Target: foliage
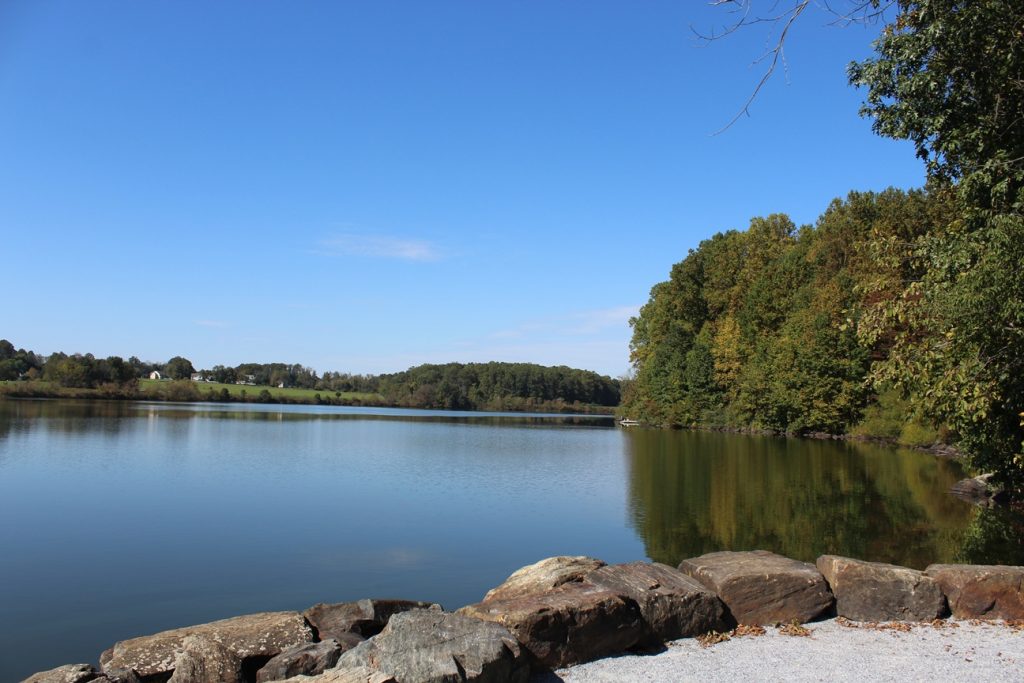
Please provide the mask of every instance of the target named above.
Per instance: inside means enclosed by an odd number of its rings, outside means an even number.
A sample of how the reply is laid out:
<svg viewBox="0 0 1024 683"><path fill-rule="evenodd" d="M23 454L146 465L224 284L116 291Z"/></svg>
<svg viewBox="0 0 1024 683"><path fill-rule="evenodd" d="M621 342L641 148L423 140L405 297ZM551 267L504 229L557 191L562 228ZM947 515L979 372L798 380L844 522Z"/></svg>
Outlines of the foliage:
<svg viewBox="0 0 1024 683"><path fill-rule="evenodd" d="M168 361L164 367L164 374L170 378L176 380L189 379L191 375L196 371L190 360L180 356L175 356Z"/></svg>
<svg viewBox="0 0 1024 683"><path fill-rule="evenodd" d="M620 392L616 380L588 371L569 368L564 366L548 367L533 364L492 362L467 364L453 363L442 365L424 364L403 372L379 376L380 392L389 403L405 407L468 410L582 409L587 405L614 407L619 404Z"/></svg>
<svg viewBox="0 0 1024 683"><path fill-rule="evenodd" d="M220 365L201 372L202 382L188 382L195 370L190 360L178 355L164 364L144 363L134 356L125 362L117 356L99 360L90 355L56 353L44 359L31 352L16 349L8 340L0 340L0 372L0 382L11 379L14 386L0 385L0 392L6 395L37 396L132 398L139 396L156 400L187 401L231 401L275 403L309 403L339 405L392 405L408 407L477 410L568 412L612 412L620 397L619 381L592 372L564 367L547 367L524 363L421 365L403 372L378 376L325 372L322 378L311 368L296 364L274 363L244 363L233 368ZM157 368L172 381L141 379ZM43 376L44 382L25 381L38 378L33 373Z"/></svg>
<svg viewBox="0 0 1024 683"><path fill-rule="evenodd" d="M931 177L948 182L958 181L969 207L1005 212L1022 210L1024 182L1024 6L1017 0L898 0L896 20L885 27L875 46L876 56L850 66L849 81L868 90L861 113L872 118L874 130L882 136L912 140Z"/></svg>
<svg viewBox="0 0 1024 683"><path fill-rule="evenodd" d="M633 321L632 359L637 376L623 408L631 416L662 424L752 428L797 433L821 431L841 433L858 423L870 397L865 382L870 364L870 350L859 343L853 324L862 301L855 286L882 277L899 280L904 272L881 270L866 246L878 241L910 239L930 231L932 198L926 192L889 190L882 193L851 193L845 201L835 200L814 226L796 227L784 214L753 219L747 232L731 231L714 235L672 268L670 281L654 286L650 299Z"/></svg>
<svg viewBox="0 0 1024 683"><path fill-rule="evenodd" d="M880 256L889 263L913 264L916 275L889 286L868 288L875 296L875 304L866 310L858 331L865 344L886 350L871 379L899 387L931 418L950 427L977 468L995 473L998 482L1019 494L1024 492L1024 343L1024 283L1019 275L1024 264L1024 4L1008 0L899 0L899 14L875 44L876 57L850 67L850 81L868 89L863 113L872 118L875 131L885 136L911 140L927 166L932 184L946 194L951 214L942 229L907 242L880 245Z"/></svg>

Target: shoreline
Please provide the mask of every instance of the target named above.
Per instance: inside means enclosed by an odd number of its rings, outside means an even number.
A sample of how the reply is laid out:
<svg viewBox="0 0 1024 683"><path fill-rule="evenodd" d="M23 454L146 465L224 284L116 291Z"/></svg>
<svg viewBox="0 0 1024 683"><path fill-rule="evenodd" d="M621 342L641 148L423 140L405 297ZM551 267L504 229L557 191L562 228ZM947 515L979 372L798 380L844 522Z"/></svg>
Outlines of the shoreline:
<svg viewBox="0 0 1024 683"><path fill-rule="evenodd" d="M948 679L950 671L990 681L1017 680L1024 660L1024 566L931 564L925 571L825 554L813 564L761 551L721 551L683 560L677 568L647 561L612 565L591 557L554 556L518 569L479 601L448 613L438 604L406 600L366 599L351 603L317 604L305 610L251 614L119 641L99 655L99 670L93 664L69 664L29 676L24 683L146 683L285 682L290 683L417 683L444 679L488 683L716 680L827 680Z"/></svg>
<svg viewBox="0 0 1024 683"><path fill-rule="evenodd" d="M262 405L315 405L345 407L399 408L430 410L442 410L446 409L402 405L384 400L368 400L360 398L338 397L325 390L309 398L274 394L278 389L263 386L251 387L254 391L241 397L215 392L213 388L186 380L181 380L174 383L180 390L173 396L158 392L150 392L134 388L116 387L84 388L42 387L38 385L20 386L10 383L0 383L0 399L47 400L63 400L183 403L208 403ZM523 413L540 412L569 415L591 415L613 418L615 407L550 403L540 403L530 406L506 406L498 410L484 406L462 410L466 412L496 412ZM267 395L260 395L263 390Z"/></svg>

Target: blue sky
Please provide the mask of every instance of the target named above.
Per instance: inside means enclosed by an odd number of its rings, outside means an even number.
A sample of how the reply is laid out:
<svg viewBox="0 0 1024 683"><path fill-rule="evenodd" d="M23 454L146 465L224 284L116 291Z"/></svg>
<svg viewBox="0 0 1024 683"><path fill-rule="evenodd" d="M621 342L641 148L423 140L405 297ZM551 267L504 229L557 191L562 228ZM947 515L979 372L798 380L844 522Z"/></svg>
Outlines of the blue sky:
<svg viewBox="0 0 1024 683"><path fill-rule="evenodd" d="M729 16L701 2L468 2L69 2L7 0L0 5L0 259L0 336L39 352L88 352L163 361L180 353L199 367L246 362L298 362L322 371L389 372L424 362L507 360L588 368L616 376L628 370L629 318L687 251L718 230L745 227L752 216L785 211L798 223L813 222L832 199L849 191L920 186L924 172L908 144L877 138L857 112L861 95L845 83L845 64L868 55L875 29L828 27L825 14L808 14L788 39L788 72L776 75L736 126L713 136L741 107L763 71L753 64L769 38L757 28L702 48L691 30L722 26Z"/></svg>

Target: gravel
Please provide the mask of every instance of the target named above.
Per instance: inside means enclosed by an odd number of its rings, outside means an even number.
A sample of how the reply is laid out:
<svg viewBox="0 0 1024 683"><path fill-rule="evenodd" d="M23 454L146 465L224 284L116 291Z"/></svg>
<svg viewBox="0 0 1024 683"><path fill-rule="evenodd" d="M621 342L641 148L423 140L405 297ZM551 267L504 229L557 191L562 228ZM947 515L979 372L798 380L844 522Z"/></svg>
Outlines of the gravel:
<svg viewBox="0 0 1024 683"><path fill-rule="evenodd" d="M664 652L651 655L626 655L588 663L533 678L533 683L565 682L570 683L612 682L747 681L949 681L1024 682L1024 624L952 620L910 627L864 624L835 619L806 625L809 636L787 635L769 626L762 635L742 635L703 648L695 638L670 642Z"/></svg>

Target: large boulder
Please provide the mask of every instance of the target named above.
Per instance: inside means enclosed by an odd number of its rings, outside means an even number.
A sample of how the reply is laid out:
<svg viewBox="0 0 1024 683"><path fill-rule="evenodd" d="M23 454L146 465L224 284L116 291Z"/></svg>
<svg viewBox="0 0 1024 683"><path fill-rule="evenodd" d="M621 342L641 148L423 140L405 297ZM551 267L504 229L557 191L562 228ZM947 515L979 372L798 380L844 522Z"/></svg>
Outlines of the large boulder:
<svg viewBox="0 0 1024 683"><path fill-rule="evenodd" d="M329 604L319 603L302 612L305 618L316 630L321 641L336 638L343 644L351 641L349 634L355 634L365 639L380 633L393 615L415 609L442 609L439 605L425 602L402 600L363 599L355 602Z"/></svg>
<svg viewBox="0 0 1024 683"><path fill-rule="evenodd" d="M583 556L559 556L545 559L517 570L500 585L486 594L483 600L505 600L546 591L568 583L581 581L588 573L606 565L603 561Z"/></svg>
<svg viewBox="0 0 1024 683"><path fill-rule="evenodd" d="M432 610L416 610L394 615L381 633L343 654L331 674L338 672L351 677L338 680L359 680L370 674L393 679L399 683L455 683L463 681L474 681L482 683L526 683L529 673L529 667L517 642L510 632L499 624L484 622L461 615Z"/></svg>
<svg viewBox="0 0 1024 683"><path fill-rule="evenodd" d="M298 612L274 612L248 615L172 630L119 642L101 655L100 662L104 670L132 668L142 677L167 674L173 670L175 659L189 636L203 636L218 643L243 660L250 658L269 658L292 646L313 640L313 632Z"/></svg>
<svg viewBox="0 0 1024 683"><path fill-rule="evenodd" d="M205 635L190 635L183 639L181 649L174 661L173 672L167 683L241 683L243 677L241 657L222 644Z"/></svg>
<svg viewBox="0 0 1024 683"><path fill-rule="evenodd" d="M300 676L287 679L282 683L400 683L393 677L362 666L352 667L343 670L333 669L312 677Z"/></svg>
<svg viewBox="0 0 1024 683"><path fill-rule="evenodd" d="M722 551L684 560L678 568L718 595L728 608L737 623L751 625L810 621L822 615L832 606L833 597L822 575L813 565L788 558L763 550L740 552Z"/></svg>
<svg viewBox="0 0 1024 683"><path fill-rule="evenodd" d="M98 673L92 665L86 664L72 664L61 666L53 669L37 673L23 680L22 683L84 683L97 677Z"/></svg>
<svg viewBox="0 0 1024 683"><path fill-rule="evenodd" d="M570 582L550 590L504 599L491 599L461 608L458 612L479 619L496 622L507 628L531 655L532 663L537 667L554 669L607 656L625 651L640 643L646 633L638 603L611 590L586 582Z"/></svg>
<svg viewBox="0 0 1024 683"><path fill-rule="evenodd" d="M635 562L627 564L604 566L588 574L586 581L636 602L649 632L648 636L660 642L695 636L714 630L724 630L724 606L716 595L690 577L671 567L658 563Z"/></svg>
<svg viewBox="0 0 1024 683"><path fill-rule="evenodd" d="M960 618L1024 620L1024 567L993 565L949 565L935 564L926 568L924 574L936 580L948 600L949 606L954 616Z"/></svg>
<svg viewBox="0 0 1024 683"><path fill-rule="evenodd" d="M815 564L828 583L836 601L836 611L839 616L858 621L899 621L928 622L943 616L947 613L946 600L937 582L919 571L895 565L863 561L834 555L822 555Z"/></svg>
<svg viewBox="0 0 1024 683"><path fill-rule="evenodd" d="M271 659L257 672L257 683L264 683L281 680L300 675L312 676L334 667L343 652L352 648L348 647L343 648L338 641L332 638L318 643L306 643L289 648Z"/></svg>

